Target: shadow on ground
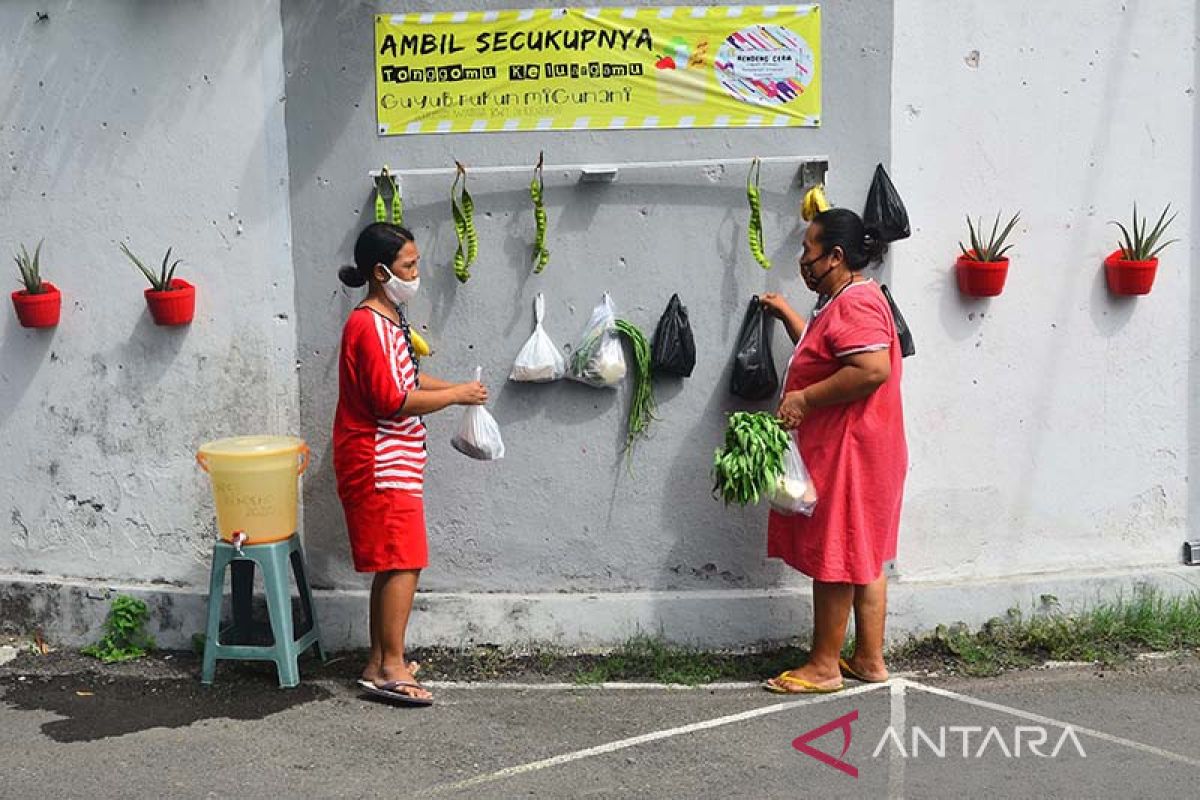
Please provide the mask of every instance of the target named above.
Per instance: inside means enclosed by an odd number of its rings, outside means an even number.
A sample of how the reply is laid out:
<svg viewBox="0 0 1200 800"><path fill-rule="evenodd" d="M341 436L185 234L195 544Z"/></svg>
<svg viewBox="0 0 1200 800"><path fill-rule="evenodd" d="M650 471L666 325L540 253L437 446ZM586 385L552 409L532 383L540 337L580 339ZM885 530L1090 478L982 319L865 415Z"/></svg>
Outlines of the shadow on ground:
<svg viewBox="0 0 1200 800"><path fill-rule="evenodd" d="M259 720L293 707L331 697L328 690L310 682L293 689L280 689L269 665L222 665L224 673L213 686L202 686L195 677L176 677L154 680L135 675L108 676L95 672L64 676L44 675L2 678L3 702L19 710L52 712L62 718L44 723L40 729L50 738L61 743L82 742L121 736L152 728L181 728L206 719Z"/></svg>

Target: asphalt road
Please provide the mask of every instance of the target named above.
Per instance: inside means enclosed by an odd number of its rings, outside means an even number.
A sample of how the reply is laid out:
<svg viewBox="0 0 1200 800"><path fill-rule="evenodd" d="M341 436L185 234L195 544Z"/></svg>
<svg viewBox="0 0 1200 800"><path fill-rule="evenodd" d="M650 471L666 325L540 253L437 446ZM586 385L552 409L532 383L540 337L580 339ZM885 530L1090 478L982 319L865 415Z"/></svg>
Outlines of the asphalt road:
<svg viewBox="0 0 1200 800"><path fill-rule="evenodd" d="M278 690L263 669L224 668L215 687L201 688L189 668L155 674L98 673L50 674L11 668L0 675L0 798L272 797L625 798L970 797L1200 797L1200 659L1171 657L1111 671L1092 667L1029 671L986 680L910 676L825 697L781 698L751 687L663 688L434 684L438 704L428 709L397 708L365 698L347 680L310 680L295 690Z"/></svg>

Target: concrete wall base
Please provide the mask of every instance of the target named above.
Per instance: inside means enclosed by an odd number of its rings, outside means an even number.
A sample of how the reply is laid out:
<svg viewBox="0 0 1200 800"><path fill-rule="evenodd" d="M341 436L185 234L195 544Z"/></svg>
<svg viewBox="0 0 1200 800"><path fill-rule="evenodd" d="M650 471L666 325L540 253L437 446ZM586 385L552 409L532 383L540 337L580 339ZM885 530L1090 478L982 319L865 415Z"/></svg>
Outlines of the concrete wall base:
<svg viewBox="0 0 1200 800"><path fill-rule="evenodd" d="M566 648L597 649L616 645L639 633L662 635L667 641L710 648L737 647L809 636L812 614L810 592L803 590L575 593L419 593L409 636L410 646L493 644L517 647L537 642ZM975 627L1015 606L1027 612L1041 607L1051 595L1067 612L1132 594L1141 587L1152 587L1169 596L1200 591L1200 568L1165 565L1118 572L1051 573L977 582L893 582L890 587L888 634L893 641L959 620ZM203 630L206 596L195 588L154 585L123 585L51 578L43 575L0 575L0 628L11 634L40 630L49 641L72 647L96 641L112 597L124 593L144 599L151 608L151 630L162 648L189 648L194 634ZM314 593L326 644L334 651L367 646L366 590L328 590Z"/></svg>

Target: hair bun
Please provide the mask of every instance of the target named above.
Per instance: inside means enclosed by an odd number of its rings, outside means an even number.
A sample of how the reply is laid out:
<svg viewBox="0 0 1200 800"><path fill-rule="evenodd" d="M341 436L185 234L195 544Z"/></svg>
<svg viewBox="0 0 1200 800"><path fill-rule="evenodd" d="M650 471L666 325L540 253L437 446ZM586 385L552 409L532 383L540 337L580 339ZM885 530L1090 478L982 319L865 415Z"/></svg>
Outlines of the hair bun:
<svg viewBox="0 0 1200 800"><path fill-rule="evenodd" d="M880 262L887 251L887 242L884 241L879 230L873 227L867 227L864 233L863 242L863 249L869 263Z"/></svg>
<svg viewBox="0 0 1200 800"><path fill-rule="evenodd" d="M338 269L338 279L345 285L354 288L360 287L366 284L366 279L357 267L350 265L344 265Z"/></svg>

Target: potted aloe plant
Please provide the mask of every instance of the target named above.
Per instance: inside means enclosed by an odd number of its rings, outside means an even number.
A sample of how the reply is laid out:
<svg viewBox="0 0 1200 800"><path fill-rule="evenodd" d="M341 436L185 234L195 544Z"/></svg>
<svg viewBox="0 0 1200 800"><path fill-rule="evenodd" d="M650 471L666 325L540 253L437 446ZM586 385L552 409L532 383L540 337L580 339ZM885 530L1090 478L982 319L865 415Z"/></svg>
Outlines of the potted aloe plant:
<svg viewBox="0 0 1200 800"><path fill-rule="evenodd" d="M61 309L61 293L52 283L42 280L40 274L40 252L44 242L40 241L31 257L23 243L19 252L14 258L18 266L24 288L13 292L11 298L21 326L29 328L44 328L56 326L59 322Z"/></svg>
<svg viewBox="0 0 1200 800"><path fill-rule="evenodd" d="M1000 214L998 213L990 234L985 237L983 223L979 220L978 228L967 218L971 245L970 250L959 241L961 253L956 262L956 276L959 289L965 295L975 297L989 297L999 295L1003 290L1008 272L1009 260L1004 254L1013 246L1005 243L1019 219L1019 213L1015 214L1001 230L1000 225Z"/></svg>
<svg viewBox="0 0 1200 800"><path fill-rule="evenodd" d="M1153 228L1147 232L1148 218L1138 216L1136 202L1133 207L1132 232L1119 222L1112 221L1122 232L1123 240L1118 242L1119 249L1110 254L1104 262L1108 288L1115 295L1145 295L1151 291L1158 264L1157 254L1178 239L1173 239L1160 243L1160 239L1175 218L1176 213L1167 218L1170 208L1170 203L1165 207Z"/></svg>
<svg viewBox="0 0 1200 800"><path fill-rule="evenodd" d="M151 314L156 324L166 326L184 325L192 322L195 305L195 287L183 279L174 277L175 271L182 259L171 260L171 247L165 252L160 269L157 273L146 266L123 242L119 245L124 253L145 276L152 286L143 292Z"/></svg>

